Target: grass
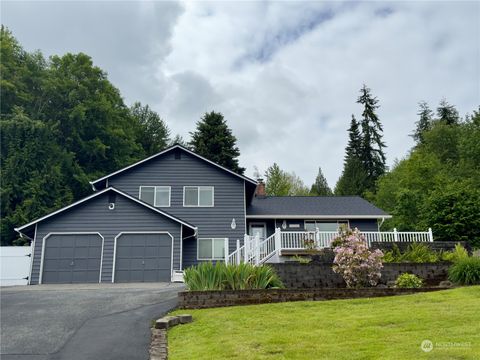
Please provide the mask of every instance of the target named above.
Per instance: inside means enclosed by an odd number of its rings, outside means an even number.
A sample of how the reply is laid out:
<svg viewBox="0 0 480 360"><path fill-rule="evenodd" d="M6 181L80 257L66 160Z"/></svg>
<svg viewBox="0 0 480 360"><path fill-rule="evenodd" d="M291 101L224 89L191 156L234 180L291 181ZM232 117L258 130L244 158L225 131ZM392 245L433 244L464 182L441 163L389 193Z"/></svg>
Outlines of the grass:
<svg viewBox="0 0 480 360"><path fill-rule="evenodd" d="M178 310L173 313L192 313L195 322L170 329L168 335L170 359L347 359L480 359L480 285L437 292L382 298L324 301L318 302L298 302L193 310ZM427 353L419 348L424 339L432 340L435 349ZM459 347L458 342L465 346Z"/></svg>

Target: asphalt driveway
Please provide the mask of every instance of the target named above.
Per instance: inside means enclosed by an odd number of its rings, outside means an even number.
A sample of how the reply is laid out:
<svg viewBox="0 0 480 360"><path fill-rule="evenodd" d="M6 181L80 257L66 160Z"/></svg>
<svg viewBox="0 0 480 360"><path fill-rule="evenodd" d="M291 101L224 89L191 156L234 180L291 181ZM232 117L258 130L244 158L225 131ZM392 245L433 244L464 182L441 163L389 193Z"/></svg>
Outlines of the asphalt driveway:
<svg viewBox="0 0 480 360"><path fill-rule="evenodd" d="M44 285L2 288L0 293L1 359L72 359L148 359L148 351L150 332L150 321L175 307L177 302L177 293L184 285L155 283L153 284L103 284L81 285Z"/></svg>

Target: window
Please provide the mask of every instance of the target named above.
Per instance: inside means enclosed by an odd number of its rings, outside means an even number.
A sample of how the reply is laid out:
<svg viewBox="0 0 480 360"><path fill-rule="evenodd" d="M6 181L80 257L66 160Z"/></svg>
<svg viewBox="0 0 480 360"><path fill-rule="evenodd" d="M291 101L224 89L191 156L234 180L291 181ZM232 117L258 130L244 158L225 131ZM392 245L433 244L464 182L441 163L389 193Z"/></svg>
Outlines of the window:
<svg viewBox="0 0 480 360"><path fill-rule="evenodd" d="M189 207L214 207L214 187L210 186L184 186L184 206Z"/></svg>
<svg viewBox="0 0 480 360"><path fill-rule="evenodd" d="M139 198L143 201L148 203L156 207L170 207L170 201L171 187L167 186L140 186L139 194Z"/></svg>
<svg viewBox="0 0 480 360"><path fill-rule="evenodd" d="M226 239L222 238L198 238L198 243L197 256L198 260L223 260L225 257L225 245Z"/></svg>
<svg viewBox="0 0 480 360"><path fill-rule="evenodd" d="M348 221L343 220L337 221L322 221L310 220L306 220L305 223L305 230L308 231L316 231L317 227L319 231L336 232L338 229L341 224L344 224L348 226Z"/></svg>

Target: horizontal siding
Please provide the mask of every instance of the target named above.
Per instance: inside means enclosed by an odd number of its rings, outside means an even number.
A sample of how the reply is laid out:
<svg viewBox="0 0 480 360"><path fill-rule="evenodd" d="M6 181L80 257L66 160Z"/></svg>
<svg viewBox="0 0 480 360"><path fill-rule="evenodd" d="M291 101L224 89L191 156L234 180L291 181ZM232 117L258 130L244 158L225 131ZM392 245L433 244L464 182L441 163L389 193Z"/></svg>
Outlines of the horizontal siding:
<svg viewBox="0 0 480 360"><path fill-rule="evenodd" d="M267 227L267 237L273 234L277 226L283 231L304 231L304 221L310 219L290 219L286 220L287 228L283 230L282 225L284 220L282 219L275 220L271 219L255 219L249 218L247 222L247 228L249 232L249 223L266 223ZM378 227L377 220L373 219L356 219L348 221L352 229L357 228L361 231L378 231ZM291 228L290 225L292 224L297 224L300 226L297 228ZM331 221L337 221L336 219ZM329 221L327 220L321 220L324 221Z"/></svg>
<svg viewBox="0 0 480 360"><path fill-rule="evenodd" d="M109 191L53 217L41 222L37 226L31 283L38 284L40 271L43 239L49 232L100 232L104 238L104 244L101 282L111 282L113 267L114 239L120 232L131 231L168 231L174 238L174 269L178 269L180 265L180 224L172 220L150 210L135 202L117 194L116 199L115 210L109 210Z"/></svg>
<svg viewBox="0 0 480 360"><path fill-rule="evenodd" d="M109 185L138 198L140 186L171 186L171 206L162 209L198 227L198 237L214 237L229 238L229 248L231 253L236 246L236 240L240 239L243 243L243 237L245 230L244 180L226 172L180 149L176 149L166 154L112 177L108 181ZM183 186L214 186L214 207L195 208L189 207L183 207ZM184 240L183 249L183 264L184 268L197 262L195 237ZM236 220L236 230L231 229L232 218ZM175 158L175 152L181 153L181 159Z"/></svg>

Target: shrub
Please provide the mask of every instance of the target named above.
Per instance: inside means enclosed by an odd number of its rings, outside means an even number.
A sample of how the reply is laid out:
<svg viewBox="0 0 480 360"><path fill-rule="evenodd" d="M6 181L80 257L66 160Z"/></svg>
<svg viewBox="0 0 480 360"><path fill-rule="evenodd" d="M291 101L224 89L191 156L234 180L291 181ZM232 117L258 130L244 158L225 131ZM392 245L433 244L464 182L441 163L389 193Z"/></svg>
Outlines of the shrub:
<svg viewBox="0 0 480 360"><path fill-rule="evenodd" d="M400 288L418 288L422 287L423 283L422 279L417 276L413 274L405 273L404 273L397 277L397 278L395 282L395 287Z"/></svg>
<svg viewBox="0 0 480 360"><path fill-rule="evenodd" d="M442 253L441 256L442 260L447 261L456 262L462 259L470 257L469 256L467 251L461 244L457 243L454 250L452 251Z"/></svg>
<svg viewBox="0 0 480 360"><path fill-rule="evenodd" d="M468 257L457 260L449 269L449 280L457 284L465 285L469 285L480 284L480 257Z"/></svg>
<svg viewBox="0 0 480 360"><path fill-rule="evenodd" d="M466 249L459 244L456 244L455 249L451 251L441 251L437 252L431 249L428 245L420 243L413 243L408 246L406 250L402 253L396 244L393 245L392 250L385 252L383 260L386 263L401 262L425 263L443 261L450 261L454 262L463 258L468 257L468 253Z"/></svg>
<svg viewBox="0 0 480 360"><path fill-rule="evenodd" d="M348 287L358 287L375 286L378 282L381 276L380 270L383 267L382 262L383 253L379 249L373 251L369 249L365 240L358 230L355 230L347 237L343 239L342 245L338 246L334 249L335 257L334 262L333 271L342 275Z"/></svg>
<svg viewBox="0 0 480 360"><path fill-rule="evenodd" d="M436 262L440 260L441 258L440 254L429 248L426 244L418 243L411 243L403 253L401 252L395 243L392 250L385 253L384 262L408 262L417 263Z"/></svg>
<svg viewBox="0 0 480 360"><path fill-rule="evenodd" d="M223 289L223 270L221 266L219 261L215 265L211 262L204 262L186 269L185 268L184 275L184 281L187 286L188 290L209 290L214 289L219 290Z"/></svg>
<svg viewBox="0 0 480 360"><path fill-rule="evenodd" d="M344 245L348 238L354 234L354 230L351 229L344 224L341 224L338 230L338 236L334 238L331 242L330 247L333 249L337 247L342 246ZM359 231L356 228L355 231Z"/></svg>
<svg viewBox="0 0 480 360"><path fill-rule="evenodd" d="M227 265L221 261L214 264L210 262L204 262L186 269L184 273L184 280L188 290L237 290L256 289L277 288L284 287L276 272L268 265L256 266L247 263L243 263L238 265Z"/></svg>

